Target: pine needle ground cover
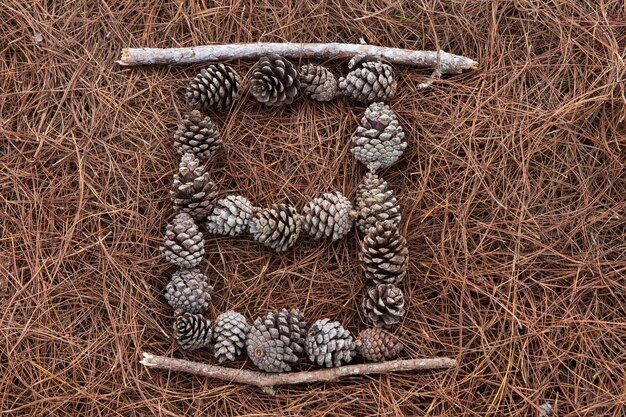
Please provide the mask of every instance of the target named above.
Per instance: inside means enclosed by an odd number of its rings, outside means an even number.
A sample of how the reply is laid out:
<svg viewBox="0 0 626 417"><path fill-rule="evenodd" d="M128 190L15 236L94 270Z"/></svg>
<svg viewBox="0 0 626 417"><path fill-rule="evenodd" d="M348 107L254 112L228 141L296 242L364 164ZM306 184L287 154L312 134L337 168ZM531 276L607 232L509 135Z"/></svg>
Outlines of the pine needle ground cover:
<svg viewBox="0 0 626 417"><path fill-rule="evenodd" d="M547 401L559 416L623 416L626 405L626 151L624 62L625 18L622 1L572 1L272 2L13 1L0 3L0 409L9 416L291 415L534 416ZM178 121L189 109L184 103L185 86L205 66L122 68L112 64L125 46L167 47L250 41L357 42L362 37L371 44L418 49L441 49L479 60L479 70L439 81L427 90L417 90L430 73L396 65L398 88L391 105L404 129L408 146L396 167L381 171L401 206L402 228L411 255L403 288L406 313L397 333L405 347L404 357L451 356L461 363L457 370L351 378L334 383L281 387L273 397L253 388L185 375L146 370L138 364L141 350L201 361L213 361L211 352L184 352L164 336L171 333L171 316L163 291L172 271L158 254L165 226L172 217L169 190L178 159L172 144ZM285 201L301 209L312 197L336 190L353 200L366 170L350 155L350 138L366 107L339 99L325 104L301 99L282 109L265 109L247 96L229 112L215 115L225 145L208 170L222 194L242 194L264 207ZM251 318L285 307L298 308L311 318L331 317L353 331L364 328L360 305L365 283L358 262L359 242L349 238L333 242L304 239L286 253L276 254L251 239L207 235L204 271L213 286L210 317L233 308ZM327 63L335 74L346 74L345 61ZM232 62L241 75L251 69L251 62Z"/></svg>

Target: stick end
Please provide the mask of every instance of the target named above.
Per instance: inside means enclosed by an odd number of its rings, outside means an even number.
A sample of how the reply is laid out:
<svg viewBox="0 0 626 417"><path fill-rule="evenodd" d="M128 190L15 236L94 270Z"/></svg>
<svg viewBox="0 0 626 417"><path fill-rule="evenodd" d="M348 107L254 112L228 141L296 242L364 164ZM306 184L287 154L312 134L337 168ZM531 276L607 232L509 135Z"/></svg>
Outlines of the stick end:
<svg viewBox="0 0 626 417"><path fill-rule="evenodd" d="M117 64L123 66L128 66L129 64L130 55L128 49L129 48L123 48L121 52L121 56L119 60L116 61Z"/></svg>
<svg viewBox="0 0 626 417"><path fill-rule="evenodd" d="M156 365L154 361L153 362L154 357L155 356L146 352L142 352L143 359L140 360L140 364L141 364L147 367L152 367Z"/></svg>

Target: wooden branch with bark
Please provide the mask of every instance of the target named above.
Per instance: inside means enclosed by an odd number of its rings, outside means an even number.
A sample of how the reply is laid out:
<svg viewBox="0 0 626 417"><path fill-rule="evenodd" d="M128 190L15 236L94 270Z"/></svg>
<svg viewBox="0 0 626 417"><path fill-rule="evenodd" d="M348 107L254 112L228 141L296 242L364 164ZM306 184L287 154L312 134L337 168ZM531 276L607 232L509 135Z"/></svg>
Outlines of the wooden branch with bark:
<svg viewBox="0 0 626 417"><path fill-rule="evenodd" d="M438 358L412 359L348 365L332 368L298 372L273 374L242 369L224 367L168 357L154 355L144 352L140 363L149 368L159 369L186 373L214 378L230 382L252 385L261 388L263 391L273 393L274 386L338 380L341 377L404 371L451 368L457 366L457 361L447 357Z"/></svg>
<svg viewBox="0 0 626 417"><path fill-rule="evenodd" d="M394 64L404 65L437 70L439 74L453 74L477 68L478 62L466 57L452 54L442 51L427 51L385 47L372 45L336 43L237 43L225 45L207 45L191 47L173 48L126 48L122 50L121 57L116 63L125 66L163 64L190 64L204 62L213 62L237 59L248 60L255 60L269 53L275 53L287 58L297 59L302 58L321 60L332 59L352 59L349 66L352 67L357 61L379 59Z"/></svg>

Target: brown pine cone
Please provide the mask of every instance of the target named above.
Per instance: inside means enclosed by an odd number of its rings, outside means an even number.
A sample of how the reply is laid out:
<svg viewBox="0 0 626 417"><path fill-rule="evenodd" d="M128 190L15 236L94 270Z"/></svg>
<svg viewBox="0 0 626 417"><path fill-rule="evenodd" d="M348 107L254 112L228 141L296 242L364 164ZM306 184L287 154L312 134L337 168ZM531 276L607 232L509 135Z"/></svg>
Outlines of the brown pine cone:
<svg viewBox="0 0 626 417"><path fill-rule="evenodd" d="M297 71L291 63L277 54L270 54L263 57L256 63L252 69L250 84L250 90L256 100L268 106L278 106L292 103L299 92L300 86L300 82Z"/></svg>
<svg viewBox="0 0 626 417"><path fill-rule="evenodd" d="M366 360L376 362L380 362L397 357L403 349L403 345L395 336L381 328L369 328L360 332L356 341L357 352Z"/></svg>
<svg viewBox="0 0 626 417"><path fill-rule="evenodd" d="M361 266L367 279L373 280L375 284L385 283L390 284L399 284L406 274L408 267L408 251L406 239L402 236L397 228L391 220L377 223L374 227L369 230L368 234L364 237L359 255Z"/></svg>
<svg viewBox="0 0 626 417"><path fill-rule="evenodd" d="M332 100L337 95L337 81L333 73L328 68L321 66L312 64L308 64L301 67L299 74L300 83L303 93L320 102Z"/></svg>
<svg viewBox="0 0 626 417"><path fill-rule="evenodd" d="M382 327L389 328L398 323L405 313L404 304L405 306L404 295L399 288L392 284L380 284L374 287L370 287L367 291L362 303L363 312L370 323L376 327Z"/></svg>

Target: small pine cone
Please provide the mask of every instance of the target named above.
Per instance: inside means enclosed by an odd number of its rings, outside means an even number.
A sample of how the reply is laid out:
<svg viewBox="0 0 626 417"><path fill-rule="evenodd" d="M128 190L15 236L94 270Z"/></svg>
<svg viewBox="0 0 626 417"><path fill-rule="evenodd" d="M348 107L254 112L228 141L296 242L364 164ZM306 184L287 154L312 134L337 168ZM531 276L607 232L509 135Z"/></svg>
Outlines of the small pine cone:
<svg viewBox="0 0 626 417"><path fill-rule="evenodd" d="M397 86L393 69L390 65L377 61L371 61L363 63L344 77L340 77L338 83L339 90L343 95L348 97L353 100L365 103L370 103L378 101L387 101L394 97L396 92Z"/></svg>
<svg viewBox="0 0 626 417"><path fill-rule="evenodd" d="M365 114L361 121L362 126L357 128L352 139L353 146L351 151L359 161L368 166L372 172L376 172L380 168L385 168L395 163L403 153L408 144L404 141L405 134L395 114L388 105L381 102L371 104L366 110Z"/></svg>
<svg viewBox="0 0 626 417"><path fill-rule="evenodd" d="M215 356L219 363L223 363L227 360L235 360L243 351L249 326L245 317L241 314L232 310L221 314L215 319L214 333L215 345Z"/></svg>
<svg viewBox="0 0 626 417"><path fill-rule="evenodd" d="M209 116L204 116L197 110L192 110L189 114L185 115L174 136L174 146L178 154L182 156L186 153L191 153L201 160L207 160L218 151L222 144L220 134L216 126Z"/></svg>
<svg viewBox="0 0 626 417"><path fill-rule="evenodd" d="M199 314L194 314L186 313L176 318L173 326L174 332L174 337L183 349L188 350L192 350L210 346L212 339L212 329L211 322L203 317Z"/></svg>
<svg viewBox="0 0 626 417"><path fill-rule="evenodd" d="M254 239L279 252L287 250L294 244L298 237L301 229L301 218L294 207L284 204L274 204L268 209L255 209L254 214L249 223L249 232L253 235Z"/></svg>
<svg viewBox="0 0 626 417"><path fill-rule="evenodd" d="M393 222L388 220L388 221L376 223L375 227L371 228L363 240L359 257L361 265L367 279L372 279L375 284L399 284L406 274L408 267L408 251L406 239L401 234Z"/></svg>
<svg viewBox="0 0 626 417"><path fill-rule="evenodd" d="M208 218L207 228L210 233L231 236L239 234L248 230L248 224L252 216L253 207L249 200L242 196L236 195L230 195L218 201L211 214Z"/></svg>
<svg viewBox="0 0 626 417"><path fill-rule="evenodd" d="M360 332L356 341L356 347L359 354L366 360L376 362L380 362L397 357L403 349L403 345L395 336L381 328L369 328Z"/></svg>
<svg viewBox="0 0 626 417"><path fill-rule="evenodd" d="M287 372L291 370L290 363L296 363L298 359L298 354L302 353L304 344L304 336L306 325L303 315L296 309L289 310L283 309L277 312L271 312L264 316L258 317L250 328L246 340L246 352L254 364L262 370L268 372Z"/></svg>
<svg viewBox="0 0 626 417"><path fill-rule="evenodd" d="M241 83L241 78L237 72L232 68L221 63L210 65L204 69L195 77L187 88L186 93L186 99L187 103L202 111L211 110L223 110L229 108L237 96Z"/></svg>
<svg viewBox="0 0 626 417"><path fill-rule="evenodd" d="M179 213L166 228L164 243L160 248L161 253L164 258L171 263L181 268L188 269L198 266L202 259L205 252L203 235L194 222L192 217L185 213Z"/></svg>
<svg viewBox="0 0 626 417"><path fill-rule="evenodd" d="M307 333L305 341L305 351L311 361L318 364L319 366L332 367L340 366L344 363L349 363L356 354L356 346L352 336L348 330L344 329L340 323L336 321L332 322L327 318L315 322L310 328Z"/></svg>
<svg viewBox="0 0 626 417"><path fill-rule="evenodd" d="M276 54L271 54L261 58L254 66L252 70L250 82L250 90L256 100L268 106L279 106L285 104L291 104L294 100L298 93L300 88L300 82L297 71L291 63L280 56Z"/></svg>
<svg viewBox="0 0 626 417"><path fill-rule="evenodd" d="M392 190L388 189L388 183L372 173L367 173L363 181L357 189L355 202L356 210L356 224L362 233L366 233L379 222L388 220L392 221L394 225L399 226L401 219L400 208L394 195Z"/></svg>
<svg viewBox="0 0 626 417"><path fill-rule="evenodd" d="M205 313L212 298L210 294L213 289L209 284L206 276L197 269L193 269L187 270L183 269L174 273L171 280L167 285L165 291L165 298L169 304L173 309L188 313L197 314Z"/></svg>
<svg viewBox="0 0 626 417"><path fill-rule="evenodd" d="M205 220L209 213L215 201L217 194L217 187L209 178L208 173L204 169L199 160L191 153L186 153L182 158L179 167L179 173L175 174L172 188L170 192L172 202L174 210L179 212L186 213L192 216L194 220L200 222Z"/></svg>
<svg viewBox="0 0 626 417"><path fill-rule="evenodd" d="M365 315L370 322L376 327L382 327L389 328L398 323L405 313L404 306L404 294L399 288L392 284L380 284L376 286L368 288L367 292L363 300L362 308Z"/></svg>
<svg viewBox="0 0 626 417"><path fill-rule="evenodd" d="M337 80L333 73L327 68L322 66L311 64L301 66L299 77L302 89L305 94L318 101L328 101L333 99L337 93Z"/></svg>
<svg viewBox="0 0 626 417"><path fill-rule="evenodd" d="M351 216L352 204L341 192L324 193L322 196L314 199L307 204L303 210L303 228L308 234L317 239L324 237L330 237L335 241L345 236L351 229L353 220Z"/></svg>

